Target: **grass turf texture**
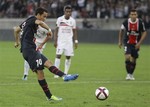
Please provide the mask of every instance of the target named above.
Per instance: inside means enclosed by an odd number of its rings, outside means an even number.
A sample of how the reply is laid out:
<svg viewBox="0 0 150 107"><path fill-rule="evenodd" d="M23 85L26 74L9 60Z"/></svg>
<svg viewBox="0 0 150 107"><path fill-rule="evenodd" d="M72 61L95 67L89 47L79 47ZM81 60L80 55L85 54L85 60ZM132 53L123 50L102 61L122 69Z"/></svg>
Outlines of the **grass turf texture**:
<svg viewBox="0 0 150 107"><path fill-rule="evenodd" d="M59 102L55 102L47 101L43 92L37 81L36 74L29 72L29 76L27 81L22 81L21 79L23 75L23 64L24 60L18 49L13 48L14 42L0 42L0 107L150 107L150 56L149 58L150 52L148 45L142 45L140 52L140 57L137 61L137 66L136 70L134 74L136 81L126 81L125 79L126 73L124 65L124 58L123 49L119 49L117 45L113 44L79 44L78 50L75 50L75 55L72 59L71 67L69 73L78 73L79 75L78 80L69 82L63 82L62 78L54 79L52 74L46 69L44 70L46 79L49 86L53 94L63 98L63 100ZM109 98L104 101L100 101L96 99L95 95L95 91L99 86L103 86L107 87L110 93ZM48 43L46 48L44 51L45 56L50 59L54 62L55 56L55 49L51 43ZM64 70L64 61L65 57L63 55L61 62L61 69Z"/></svg>

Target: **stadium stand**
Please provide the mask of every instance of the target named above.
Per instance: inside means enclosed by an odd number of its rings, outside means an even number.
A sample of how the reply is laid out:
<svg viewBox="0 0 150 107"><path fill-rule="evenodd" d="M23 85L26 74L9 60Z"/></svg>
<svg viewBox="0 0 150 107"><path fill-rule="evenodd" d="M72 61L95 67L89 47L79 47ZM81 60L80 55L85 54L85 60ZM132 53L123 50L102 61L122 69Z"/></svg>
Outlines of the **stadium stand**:
<svg viewBox="0 0 150 107"><path fill-rule="evenodd" d="M0 0L0 18L24 18L30 15L33 15L34 12L37 7L45 7L47 10L48 8L49 16L47 17L52 18L56 18L62 15L63 13L63 9L64 5L68 4L72 5L73 9L73 14L71 15L75 18L107 18L127 18L129 13L130 9L135 8L138 10L140 16L145 15L146 15L150 16L150 13L147 12L150 11L150 0Z"/></svg>

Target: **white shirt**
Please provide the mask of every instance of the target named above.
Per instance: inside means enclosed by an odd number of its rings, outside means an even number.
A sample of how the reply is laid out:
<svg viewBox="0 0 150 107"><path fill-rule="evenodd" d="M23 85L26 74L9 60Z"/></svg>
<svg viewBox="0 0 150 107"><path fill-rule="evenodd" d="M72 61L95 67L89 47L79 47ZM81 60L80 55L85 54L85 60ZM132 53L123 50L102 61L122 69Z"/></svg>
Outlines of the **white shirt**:
<svg viewBox="0 0 150 107"><path fill-rule="evenodd" d="M43 42L47 36L48 30L45 29L40 26L38 26L37 33L35 34L36 42L40 43L44 43Z"/></svg>
<svg viewBox="0 0 150 107"><path fill-rule="evenodd" d="M60 43L67 42L72 42L73 34L73 29L76 29L76 23L75 18L74 20L71 16L68 20L64 18L66 17L64 15L60 17L57 19L57 20L56 24L59 29L58 30L58 41L56 42Z"/></svg>

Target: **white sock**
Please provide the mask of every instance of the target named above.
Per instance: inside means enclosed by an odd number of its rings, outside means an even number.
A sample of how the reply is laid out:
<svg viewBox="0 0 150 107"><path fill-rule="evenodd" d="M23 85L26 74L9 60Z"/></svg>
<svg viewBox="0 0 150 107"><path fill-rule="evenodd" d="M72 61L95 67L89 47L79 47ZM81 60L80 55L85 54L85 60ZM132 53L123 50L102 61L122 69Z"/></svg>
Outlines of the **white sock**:
<svg viewBox="0 0 150 107"><path fill-rule="evenodd" d="M65 68L64 73L67 74L68 74L69 69L71 64L71 59L68 60L67 58L65 61Z"/></svg>
<svg viewBox="0 0 150 107"><path fill-rule="evenodd" d="M27 61L24 61L24 75L28 75L28 74L30 67Z"/></svg>
<svg viewBox="0 0 150 107"><path fill-rule="evenodd" d="M60 59L56 58L55 57L55 61L54 65L58 68L60 67Z"/></svg>

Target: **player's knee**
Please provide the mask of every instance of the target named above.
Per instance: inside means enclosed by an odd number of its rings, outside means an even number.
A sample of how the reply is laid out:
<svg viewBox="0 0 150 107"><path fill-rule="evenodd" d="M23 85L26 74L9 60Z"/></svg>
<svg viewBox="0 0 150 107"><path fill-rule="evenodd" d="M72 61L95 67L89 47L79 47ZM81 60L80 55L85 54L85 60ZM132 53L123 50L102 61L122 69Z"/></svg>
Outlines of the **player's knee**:
<svg viewBox="0 0 150 107"><path fill-rule="evenodd" d="M49 67L53 66L52 62L49 60L47 60L44 64L44 66L47 68L51 68Z"/></svg>
<svg viewBox="0 0 150 107"><path fill-rule="evenodd" d="M42 80L46 77L44 77L44 72L41 70L37 70L37 74L38 80Z"/></svg>
<svg viewBox="0 0 150 107"><path fill-rule="evenodd" d="M125 60L127 61L131 59L131 55L125 55Z"/></svg>
<svg viewBox="0 0 150 107"><path fill-rule="evenodd" d="M126 64L130 64L130 60L126 60L125 63Z"/></svg>

